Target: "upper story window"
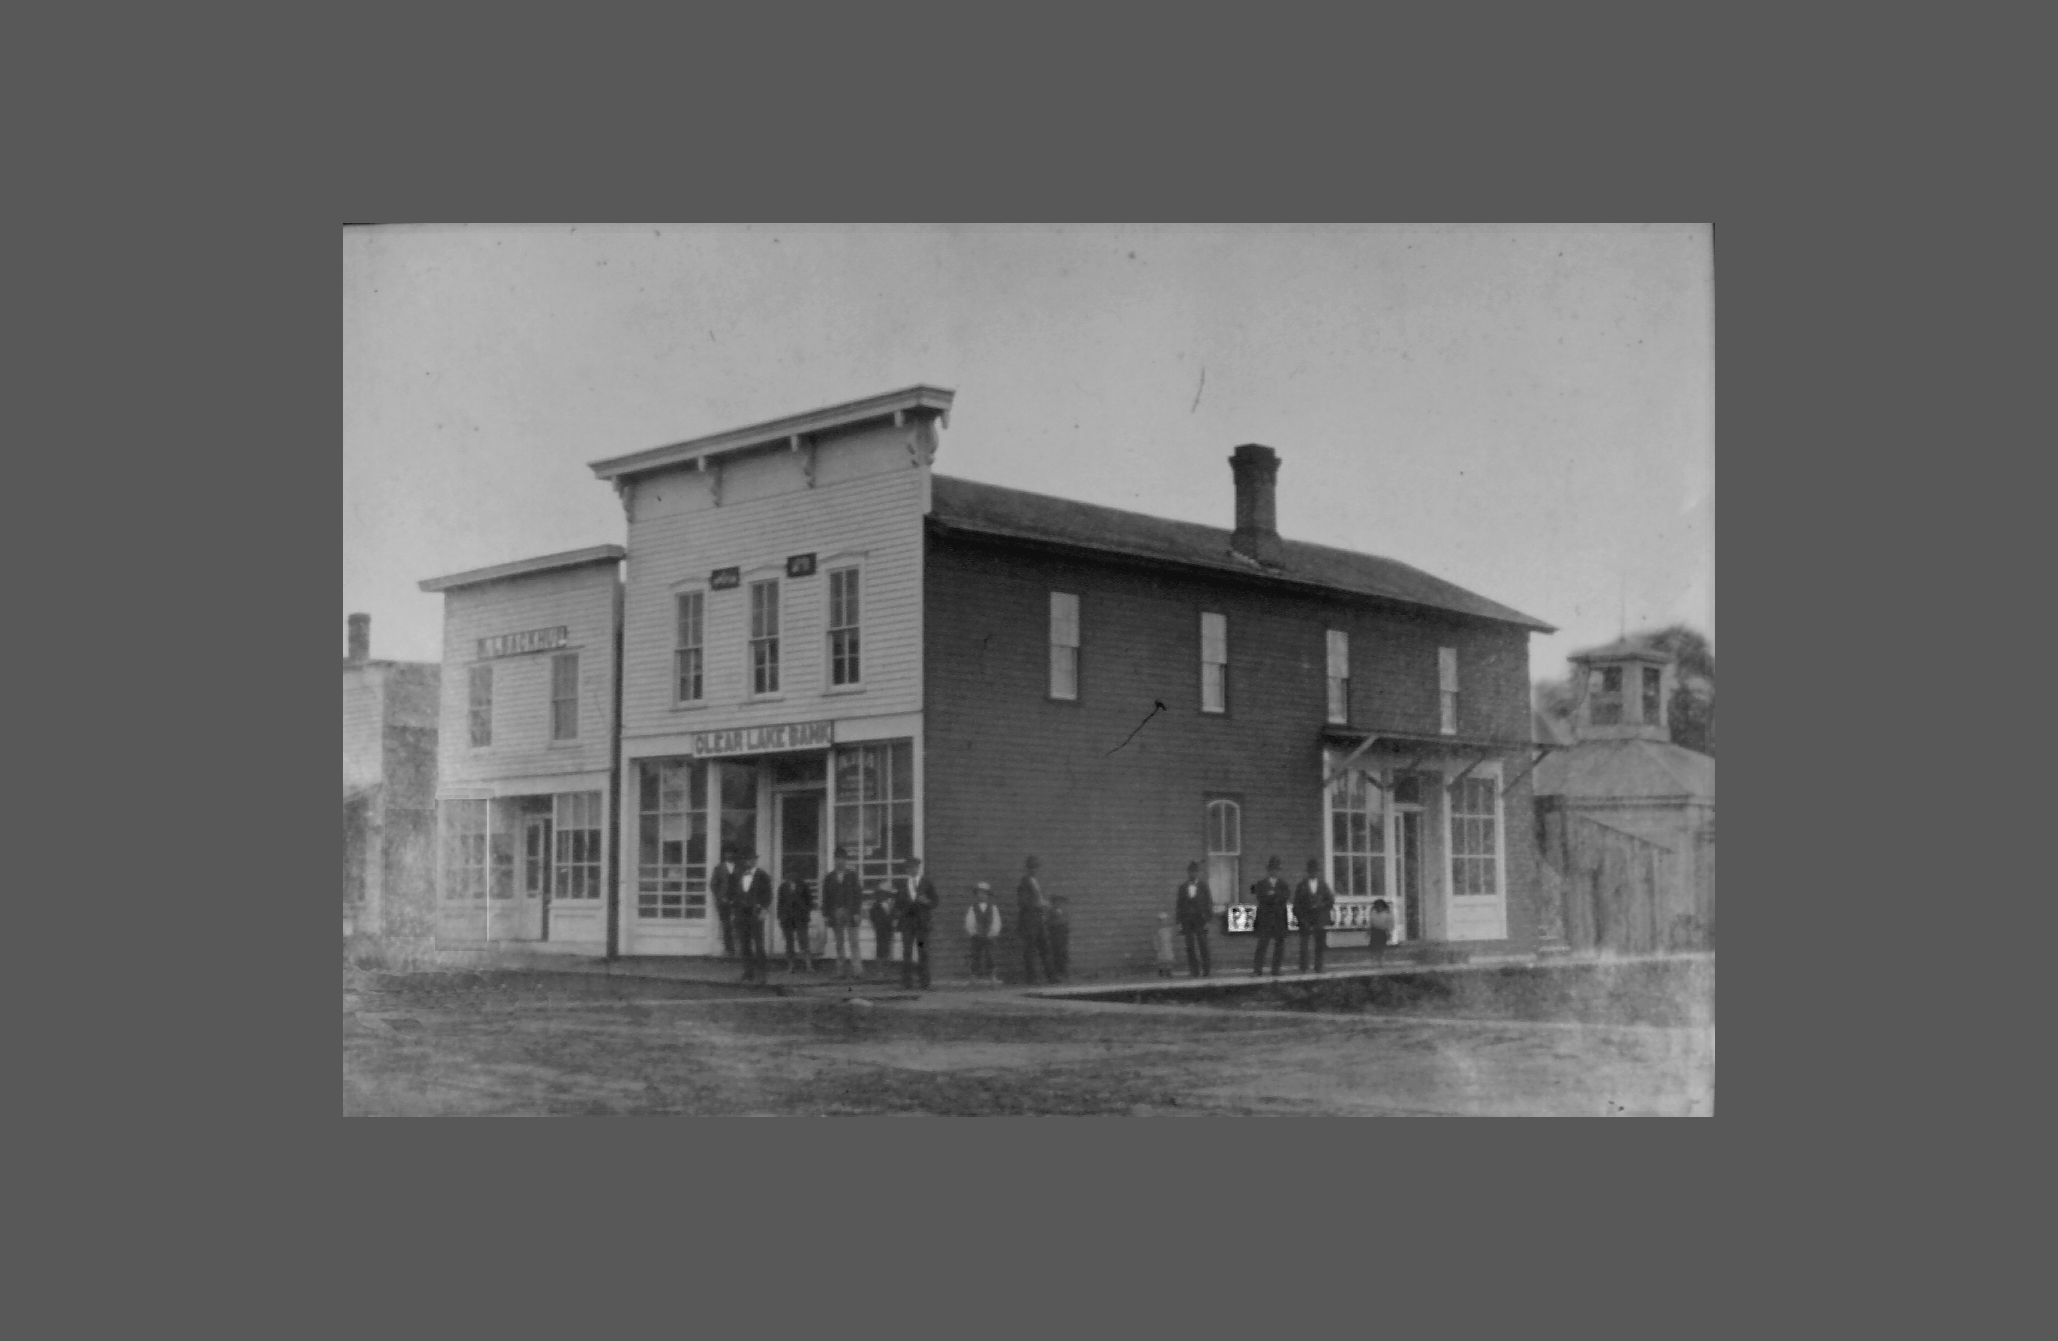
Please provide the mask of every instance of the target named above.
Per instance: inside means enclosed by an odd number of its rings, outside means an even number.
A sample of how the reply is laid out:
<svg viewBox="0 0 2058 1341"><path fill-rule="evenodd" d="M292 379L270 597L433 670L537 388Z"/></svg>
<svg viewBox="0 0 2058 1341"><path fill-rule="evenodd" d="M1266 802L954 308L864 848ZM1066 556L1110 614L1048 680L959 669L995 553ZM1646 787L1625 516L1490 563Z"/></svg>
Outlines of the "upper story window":
<svg viewBox="0 0 2058 1341"><path fill-rule="evenodd" d="M752 693L758 695L775 694L780 690L780 615L779 582L775 579L751 583L749 588L750 610L749 655Z"/></svg>
<svg viewBox="0 0 2058 1341"><path fill-rule="evenodd" d="M576 653L555 655L552 659L551 732L552 740L572 740L578 736L578 698L579 658Z"/></svg>
<svg viewBox="0 0 2058 1341"><path fill-rule="evenodd" d="M1455 648L1439 648L1440 733L1445 734L1456 734L1459 687L1457 653Z"/></svg>
<svg viewBox="0 0 2058 1341"><path fill-rule="evenodd" d="M1662 724L1664 720L1661 692L1662 674L1660 667L1648 666L1642 668L1642 721L1647 724Z"/></svg>
<svg viewBox="0 0 2058 1341"><path fill-rule="evenodd" d="M1227 668L1227 646L1226 615L1204 611L1200 616L1201 636L1201 707L1203 712L1221 713L1226 711Z"/></svg>
<svg viewBox="0 0 2058 1341"><path fill-rule="evenodd" d="M1079 597L1074 593L1050 592L1050 661L1049 696L1054 699L1076 700L1078 696L1079 614Z"/></svg>
<svg viewBox="0 0 2058 1341"><path fill-rule="evenodd" d="M1617 725L1623 721L1623 668L1619 666L1599 667L1591 673L1589 721L1595 725Z"/></svg>
<svg viewBox="0 0 2058 1341"><path fill-rule="evenodd" d="M679 594L676 599L675 667L675 703L691 703L704 699L704 635L705 593L697 591Z"/></svg>
<svg viewBox="0 0 2058 1341"><path fill-rule="evenodd" d="M489 664L470 667L468 682L469 743L474 747L490 746L492 739L492 709L493 669Z"/></svg>
<svg viewBox="0 0 2058 1341"><path fill-rule="evenodd" d="M860 599L859 568L851 567L832 570L828 575L829 612L828 645L830 665L830 682L832 686L852 686L861 683L860 638Z"/></svg>
<svg viewBox="0 0 2058 1341"><path fill-rule="evenodd" d="M1345 630L1327 630L1327 719L1330 723L1343 724L1349 722L1349 635Z"/></svg>

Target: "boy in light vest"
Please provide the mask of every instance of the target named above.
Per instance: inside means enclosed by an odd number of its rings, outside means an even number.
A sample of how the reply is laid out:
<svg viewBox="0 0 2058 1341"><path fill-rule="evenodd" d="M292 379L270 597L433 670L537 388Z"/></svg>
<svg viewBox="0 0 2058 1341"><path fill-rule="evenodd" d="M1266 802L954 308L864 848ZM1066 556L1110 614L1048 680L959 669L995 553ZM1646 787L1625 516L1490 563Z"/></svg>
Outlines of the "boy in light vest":
<svg viewBox="0 0 2058 1341"><path fill-rule="evenodd" d="M992 945L1003 927L998 905L994 902L990 884L981 880L974 886L974 900L965 917L965 930L970 940L972 979L997 984Z"/></svg>

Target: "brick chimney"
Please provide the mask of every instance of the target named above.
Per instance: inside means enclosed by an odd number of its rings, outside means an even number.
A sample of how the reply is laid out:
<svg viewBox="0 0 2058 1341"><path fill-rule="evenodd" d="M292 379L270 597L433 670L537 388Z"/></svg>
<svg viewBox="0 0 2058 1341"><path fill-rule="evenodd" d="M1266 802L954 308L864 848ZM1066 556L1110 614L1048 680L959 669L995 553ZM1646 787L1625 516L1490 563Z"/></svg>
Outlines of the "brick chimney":
<svg viewBox="0 0 2058 1341"><path fill-rule="evenodd" d="M1246 444L1236 448L1229 459L1235 480L1235 528L1230 542L1234 550L1261 563L1276 565L1280 564L1282 548L1276 525L1276 479L1280 459L1272 449L1258 444Z"/></svg>
<svg viewBox="0 0 2058 1341"><path fill-rule="evenodd" d="M348 659L353 662L361 663L369 660L369 636L370 616L366 613L353 613L348 616Z"/></svg>

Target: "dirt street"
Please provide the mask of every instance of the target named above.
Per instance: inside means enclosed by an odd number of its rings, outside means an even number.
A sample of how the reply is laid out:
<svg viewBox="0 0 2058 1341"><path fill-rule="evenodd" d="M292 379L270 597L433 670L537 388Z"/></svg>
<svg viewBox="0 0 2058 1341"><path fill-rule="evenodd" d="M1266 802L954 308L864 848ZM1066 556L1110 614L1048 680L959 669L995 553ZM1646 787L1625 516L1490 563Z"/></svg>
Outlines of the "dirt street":
<svg viewBox="0 0 2058 1341"><path fill-rule="evenodd" d="M345 986L342 1092L345 1115L741 1114L1524 1115L1712 1115L1714 1039L1713 1027L1608 1026L1548 1021L1406 1017L1027 1000L1010 994L940 993L900 1000L885 990L867 1005L804 996L782 997L713 984L521 972L366 975Z"/></svg>

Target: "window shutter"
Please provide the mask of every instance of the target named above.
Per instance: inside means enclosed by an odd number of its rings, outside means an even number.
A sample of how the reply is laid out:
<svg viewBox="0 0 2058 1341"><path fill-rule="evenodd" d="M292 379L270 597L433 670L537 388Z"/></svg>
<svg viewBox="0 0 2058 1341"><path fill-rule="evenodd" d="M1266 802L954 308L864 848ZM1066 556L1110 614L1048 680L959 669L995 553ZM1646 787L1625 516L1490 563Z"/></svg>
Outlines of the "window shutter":
<svg viewBox="0 0 2058 1341"><path fill-rule="evenodd" d="M1458 691L1458 669L1456 648L1439 648L1439 686L1441 692L1454 693Z"/></svg>
<svg viewBox="0 0 2058 1341"><path fill-rule="evenodd" d="M1202 650L1202 660L1215 664L1226 663L1226 615L1204 612L1201 616Z"/></svg>
<svg viewBox="0 0 2058 1341"><path fill-rule="evenodd" d="M1329 677L1339 679L1349 678L1349 637L1347 632L1339 630L1328 630L1327 673Z"/></svg>
<svg viewBox="0 0 2058 1341"><path fill-rule="evenodd" d="M1072 593L1052 592L1050 599L1050 639L1055 646L1079 647L1078 610L1078 597Z"/></svg>

